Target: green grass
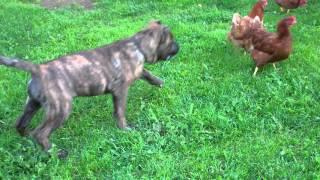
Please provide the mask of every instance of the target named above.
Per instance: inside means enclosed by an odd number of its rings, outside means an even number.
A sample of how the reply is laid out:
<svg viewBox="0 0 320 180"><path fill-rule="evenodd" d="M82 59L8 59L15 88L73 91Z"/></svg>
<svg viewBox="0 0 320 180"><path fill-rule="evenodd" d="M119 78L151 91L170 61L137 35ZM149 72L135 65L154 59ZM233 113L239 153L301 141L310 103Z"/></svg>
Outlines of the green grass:
<svg viewBox="0 0 320 180"><path fill-rule="evenodd" d="M0 54L31 60L35 63L41 63L64 54L92 48L129 36L140 30L152 19L160 19L172 29L181 47L180 53L174 60L153 65L147 65L147 68L165 80L165 87L161 89L153 87L142 81L137 81L130 89L126 116L129 122L135 124L136 129L129 132L118 130L112 117L112 106L111 95L75 99L73 113L63 126L54 133L50 140L55 144L51 158L33 143L32 139L19 137L14 128L15 120L21 113L26 99L26 87L30 74L0 66L0 179L17 179L44 178L63 179L67 178L130 179L207 179L211 178L280 179L320 179L320 40L320 6L318 0L310 0L307 7L294 10L289 14L297 15L298 23L292 30L294 39L294 51L289 60L279 63L277 72L271 66L267 66L252 79L253 63L249 56L234 48L226 40L226 34L229 30L233 12L247 13L256 0L206 0L200 1L188 0L156 1L142 0L138 1L130 0L96 0L96 6L93 10L85 11L77 7L50 11L24 0L1 0L0 9ZM279 7L271 0L266 11L265 25L270 31L274 30L277 22L287 14L279 13ZM57 158L56 151L61 148L69 150L69 158L61 160ZM41 120L42 112L31 122L34 128Z"/></svg>

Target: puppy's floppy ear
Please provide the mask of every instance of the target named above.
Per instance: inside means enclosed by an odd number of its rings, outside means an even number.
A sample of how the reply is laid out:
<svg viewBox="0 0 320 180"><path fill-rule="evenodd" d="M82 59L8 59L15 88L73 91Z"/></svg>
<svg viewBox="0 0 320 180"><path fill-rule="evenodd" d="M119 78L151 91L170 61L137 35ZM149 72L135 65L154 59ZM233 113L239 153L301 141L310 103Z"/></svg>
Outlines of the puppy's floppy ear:
<svg viewBox="0 0 320 180"><path fill-rule="evenodd" d="M152 63L156 61L158 57L157 50L159 46L161 39L161 38L163 35L164 30L165 26L161 25L161 22L159 21L151 21L148 25L147 29L144 31L143 32L144 39L143 37L141 41L141 46L143 50L146 57L147 61Z"/></svg>
<svg viewBox="0 0 320 180"><path fill-rule="evenodd" d="M160 20L153 20L155 21L151 21L149 24L148 28L153 29L158 28L162 25L161 24Z"/></svg>

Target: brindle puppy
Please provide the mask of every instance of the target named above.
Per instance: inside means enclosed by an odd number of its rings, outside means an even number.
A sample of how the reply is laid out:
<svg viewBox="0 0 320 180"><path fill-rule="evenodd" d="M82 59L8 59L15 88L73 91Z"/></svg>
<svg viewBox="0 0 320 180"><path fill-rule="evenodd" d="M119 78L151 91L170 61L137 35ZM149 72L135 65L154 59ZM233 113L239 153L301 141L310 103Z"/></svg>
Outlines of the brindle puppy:
<svg viewBox="0 0 320 180"><path fill-rule="evenodd" d="M126 102L128 90L129 86L137 79L141 78L153 85L162 86L163 81L144 69L144 62L153 63L159 60L167 60L179 52L179 47L168 28L159 22L151 22L148 28L139 32L130 38L91 50L81 52L61 57L43 64L36 65L29 62L0 56L0 64L17 68L32 73L32 78L28 87L28 93L29 95L23 115L17 120L16 127L18 131L22 136L27 134L26 129L32 118L39 109L43 107L45 111L45 118L42 124L33 131L32 135L41 146L46 150L50 149L49 137L51 133L61 125L71 112L72 103L72 99L77 96L93 96L107 93L111 93L113 97L114 109L114 114L118 123L118 127L123 129L127 128L127 124L125 116Z"/></svg>

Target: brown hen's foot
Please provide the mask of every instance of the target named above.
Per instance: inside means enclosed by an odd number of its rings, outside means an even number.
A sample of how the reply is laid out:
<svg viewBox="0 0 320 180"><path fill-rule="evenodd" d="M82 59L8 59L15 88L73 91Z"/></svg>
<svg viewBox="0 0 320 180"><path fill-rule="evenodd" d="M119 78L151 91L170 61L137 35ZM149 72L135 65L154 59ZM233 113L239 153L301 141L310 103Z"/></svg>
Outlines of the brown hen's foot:
<svg viewBox="0 0 320 180"><path fill-rule="evenodd" d="M257 72L258 72L259 68L257 67L256 66L254 73L253 72L253 77L255 77Z"/></svg>
<svg viewBox="0 0 320 180"><path fill-rule="evenodd" d="M282 7L280 7L280 11L283 12L286 10Z"/></svg>
<svg viewBox="0 0 320 180"><path fill-rule="evenodd" d="M287 12L287 14L290 13L290 9L288 9Z"/></svg>

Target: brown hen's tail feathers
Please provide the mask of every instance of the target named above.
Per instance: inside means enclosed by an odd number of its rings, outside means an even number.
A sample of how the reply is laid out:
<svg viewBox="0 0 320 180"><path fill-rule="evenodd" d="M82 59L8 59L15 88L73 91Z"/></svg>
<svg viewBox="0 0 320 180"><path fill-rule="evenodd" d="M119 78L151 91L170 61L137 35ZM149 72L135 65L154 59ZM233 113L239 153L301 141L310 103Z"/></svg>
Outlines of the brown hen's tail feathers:
<svg viewBox="0 0 320 180"><path fill-rule="evenodd" d="M39 65L33 64L27 61L21 60L19 60L15 58L10 58L2 56L0 56L0 65L4 65L9 67L13 67L21 70L29 72L33 74L38 74L39 70Z"/></svg>

